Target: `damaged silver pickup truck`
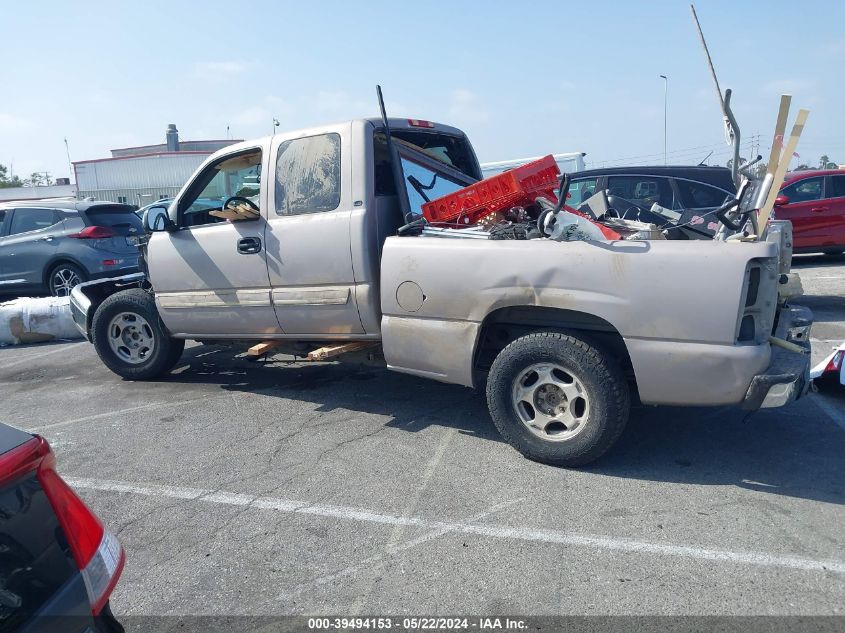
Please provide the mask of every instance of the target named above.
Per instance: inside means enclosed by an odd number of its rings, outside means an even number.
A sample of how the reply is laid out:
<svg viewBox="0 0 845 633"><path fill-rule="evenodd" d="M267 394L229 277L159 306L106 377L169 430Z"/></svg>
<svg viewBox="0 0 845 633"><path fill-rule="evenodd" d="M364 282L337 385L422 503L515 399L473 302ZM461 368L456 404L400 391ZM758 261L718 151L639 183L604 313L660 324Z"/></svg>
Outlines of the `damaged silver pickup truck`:
<svg viewBox="0 0 845 633"><path fill-rule="evenodd" d="M178 362L186 340L259 342L281 340L299 356L332 342L372 342L391 370L486 390L490 413L501 435L526 457L550 464L576 466L592 462L608 450L623 432L632 398L651 405L736 406L752 410L783 405L806 393L811 313L779 296L791 262L790 224L771 222L762 240L676 241L669 239L588 239L564 242L551 231L512 231L509 240L492 228L437 228L418 221L422 204L482 179L479 163L465 134L452 127L418 120L371 119L292 132L230 146L208 158L168 207L150 209L144 222L151 235L142 249L144 273L78 285L70 297L75 320L110 370L130 380L152 379L167 372ZM750 189L737 208L752 205L762 194ZM521 209L527 228L537 225L536 211Z"/></svg>

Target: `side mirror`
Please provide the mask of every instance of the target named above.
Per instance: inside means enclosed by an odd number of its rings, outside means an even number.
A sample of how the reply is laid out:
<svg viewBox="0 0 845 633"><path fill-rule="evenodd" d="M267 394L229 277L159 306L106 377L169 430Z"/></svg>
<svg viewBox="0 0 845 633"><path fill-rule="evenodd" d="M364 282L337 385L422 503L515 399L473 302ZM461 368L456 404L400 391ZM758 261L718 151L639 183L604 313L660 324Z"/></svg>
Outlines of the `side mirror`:
<svg viewBox="0 0 845 633"><path fill-rule="evenodd" d="M169 218L166 206L162 205L151 206L145 213L143 220L144 227L147 232L160 232L172 229L173 223Z"/></svg>
<svg viewBox="0 0 845 633"><path fill-rule="evenodd" d="M781 194L776 197L774 202L774 206L778 207L779 206L783 206L789 204L790 200L788 196Z"/></svg>

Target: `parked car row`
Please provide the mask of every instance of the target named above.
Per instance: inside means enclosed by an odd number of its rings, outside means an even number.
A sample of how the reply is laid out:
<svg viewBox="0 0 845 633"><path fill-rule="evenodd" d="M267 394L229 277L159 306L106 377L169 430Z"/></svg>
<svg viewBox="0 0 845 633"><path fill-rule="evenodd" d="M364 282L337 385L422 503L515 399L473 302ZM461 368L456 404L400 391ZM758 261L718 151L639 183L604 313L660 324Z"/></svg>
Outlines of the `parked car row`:
<svg viewBox="0 0 845 633"><path fill-rule="evenodd" d="M719 167L697 166L663 166L659 167L623 167L588 170L573 174L568 204L576 208L597 191L606 189L611 200L623 201L623 208L617 209L622 215L632 210L635 219L659 223L661 217L670 219L677 224L688 224L690 231L705 239L712 236L716 218L707 217L708 212L720 206L727 196L736 194L729 169ZM787 174L775 203L773 218L792 221L794 249L797 253L819 252L829 254L845 253L845 170L807 170ZM659 205L662 216L656 216L650 212L654 204Z"/></svg>

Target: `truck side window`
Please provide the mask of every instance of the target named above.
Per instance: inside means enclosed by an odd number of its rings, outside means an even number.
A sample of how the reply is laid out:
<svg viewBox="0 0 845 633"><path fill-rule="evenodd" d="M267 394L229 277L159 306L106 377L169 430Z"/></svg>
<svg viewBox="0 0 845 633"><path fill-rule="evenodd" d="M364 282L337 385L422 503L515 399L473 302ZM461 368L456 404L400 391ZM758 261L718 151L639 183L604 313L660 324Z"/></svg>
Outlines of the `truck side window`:
<svg viewBox="0 0 845 633"><path fill-rule="evenodd" d="M224 222L221 218L210 215L209 211L219 211L229 197L238 196L247 198L259 205L261 174L261 150L250 150L239 154L225 157L208 167L194 182L191 190L180 200L180 226L191 227Z"/></svg>
<svg viewBox="0 0 845 633"><path fill-rule="evenodd" d="M341 173L340 162L341 140L338 134L332 133L284 141L279 147L276 164L275 210L278 215L290 215L331 211L339 207L341 194Z"/></svg>

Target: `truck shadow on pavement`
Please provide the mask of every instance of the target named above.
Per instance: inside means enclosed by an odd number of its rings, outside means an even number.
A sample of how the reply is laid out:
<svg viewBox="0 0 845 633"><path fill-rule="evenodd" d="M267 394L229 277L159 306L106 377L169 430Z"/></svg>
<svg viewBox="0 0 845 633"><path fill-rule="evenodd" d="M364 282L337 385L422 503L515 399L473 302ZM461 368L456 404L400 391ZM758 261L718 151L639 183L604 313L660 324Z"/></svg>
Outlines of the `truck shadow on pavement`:
<svg viewBox="0 0 845 633"><path fill-rule="evenodd" d="M845 396L812 394L784 408L759 411L750 416L736 408L635 407L622 438L606 456L581 471L611 477L710 486L734 486L771 494L845 505L845 471L842 467L845 450L845 430L812 400L823 396L836 409L845 409ZM463 435L499 443L503 443L488 414L483 394L456 385L448 385L368 366L343 363L309 364L289 364L276 362L250 362L233 357L232 350L200 347L187 350L179 369L166 382L218 385L225 390L248 392L315 403L315 411L327 413L341 409L387 417L386 427L414 433L433 426L454 428ZM505 445L492 450L513 451Z"/></svg>

